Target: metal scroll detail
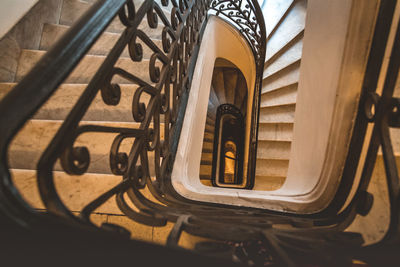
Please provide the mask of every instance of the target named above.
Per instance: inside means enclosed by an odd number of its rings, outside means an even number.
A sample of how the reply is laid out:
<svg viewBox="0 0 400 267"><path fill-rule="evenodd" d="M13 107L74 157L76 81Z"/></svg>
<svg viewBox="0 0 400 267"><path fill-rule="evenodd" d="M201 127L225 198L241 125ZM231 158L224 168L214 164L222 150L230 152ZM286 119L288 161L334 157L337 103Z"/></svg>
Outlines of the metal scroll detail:
<svg viewBox="0 0 400 267"><path fill-rule="evenodd" d="M263 56L263 50L265 50L265 42L262 37L265 37L265 28L260 22L260 9L255 6L256 1L230 0L214 0L211 4L211 8L215 13L216 15L221 17L233 24L243 35L251 45L256 61Z"/></svg>
<svg viewBox="0 0 400 267"><path fill-rule="evenodd" d="M182 96L190 87L190 66L194 64L195 57L200 41L200 31L206 16L208 1L190 1L172 2L171 19L167 18L162 8L155 1L146 1L137 10L132 0L127 2L125 7L119 11L119 19L126 28L117 42L79 100L72 110L70 114L84 114L94 96L100 91L103 101L108 105L115 106L119 104L122 90L117 79L124 79L138 86L134 94L132 104L132 118L141 125L136 129L90 125L78 125L83 116L69 116L65 121L40 160L38 167L38 181L43 200L49 210L60 215L70 217L71 215L59 198L54 187L52 169L60 151L61 165L66 172L73 175L80 175L86 172L90 164L90 147L75 146L76 139L85 132L100 132L117 134L110 149L110 168L113 174L122 176L122 182L93 201L82 210L81 219L88 222L91 213L114 195L121 195L131 187L142 188L150 181L159 191L169 170L168 165L172 159L170 149L171 138L176 138L175 128ZM117 60L127 46L132 62L143 62L143 45L152 51L148 64L148 75L138 75L116 65ZM150 28L162 27L162 48L159 47L137 26L146 19ZM129 152L121 152L121 144L130 139L133 143ZM154 180L150 180L150 165L154 166ZM148 153L153 153L153 162L150 162ZM167 5L169 1L162 1L162 4Z"/></svg>

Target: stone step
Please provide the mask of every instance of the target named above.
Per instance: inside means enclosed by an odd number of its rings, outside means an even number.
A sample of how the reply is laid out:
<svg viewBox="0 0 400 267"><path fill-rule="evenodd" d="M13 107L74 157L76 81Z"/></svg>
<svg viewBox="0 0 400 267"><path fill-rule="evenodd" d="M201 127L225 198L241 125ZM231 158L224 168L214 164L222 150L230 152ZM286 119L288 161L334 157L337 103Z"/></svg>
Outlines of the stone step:
<svg viewBox="0 0 400 267"><path fill-rule="evenodd" d="M105 174L91 173L87 173L81 176L72 176L60 171L53 171L55 185L58 193L61 199L72 212L78 212L97 197L122 181L122 177L118 176ZM10 169L13 181L26 201L33 207L37 209L45 209L45 207L41 200L37 184L36 175L36 171L34 170ZM115 198L112 198L96 210L97 213L118 214L122 214L116 204Z"/></svg>
<svg viewBox="0 0 400 267"><path fill-rule="evenodd" d="M221 105L222 104L228 103L225 94L224 75L224 74L221 68L217 68L219 69L214 69L212 84L214 91L218 99L218 101Z"/></svg>
<svg viewBox="0 0 400 267"><path fill-rule="evenodd" d="M65 83L78 83L82 84L89 83L105 59L105 56L86 55L64 82ZM20 81L35 65L46 52L45 51L31 50L22 50L18 68L15 80ZM144 60L140 62L134 62L129 58L119 58L115 66L123 69L146 81L150 81L149 74L149 60ZM117 83L130 84L128 80L118 77L114 77L112 81Z"/></svg>
<svg viewBox="0 0 400 267"><path fill-rule="evenodd" d="M271 107L261 108L260 110L260 123L293 123L294 121L295 105L288 105L284 106Z"/></svg>
<svg viewBox="0 0 400 267"><path fill-rule="evenodd" d="M44 24L40 46L40 50L49 50L51 46L55 44L64 33L70 28L69 26L50 24ZM107 55L117 42L121 35L117 33L111 33L107 32L102 34L88 53L88 55ZM153 52L145 43L138 39L138 43L142 44L143 52L143 59L149 59ZM162 49L162 45L160 40L154 39L153 41L158 47ZM129 57L128 48L125 48L121 56L124 57Z"/></svg>
<svg viewBox="0 0 400 267"><path fill-rule="evenodd" d="M225 92L226 102L234 104L235 102L235 96L237 87L238 77L238 73L236 69L227 69L223 71L224 73L224 82Z"/></svg>
<svg viewBox="0 0 400 267"><path fill-rule="evenodd" d="M201 165L212 165L212 161L213 155L212 153L202 153L201 160Z"/></svg>
<svg viewBox="0 0 400 267"><path fill-rule="evenodd" d="M210 165L200 165L200 179L203 180L210 180L211 178L212 170L212 166Z"/></svg>
<svg viewBox="0 0 400 267"><path fill-rule="evenodd" d="M218 98L213 88L211 88L209 98L209 100L213 105L214 106L218 108L221 103L220 103Z"/></svg>
<svg viewBox="0 0 400 267"><path fill-rule="evenodd" d="M212 153L213 151L213 143L211 142L203 142L202 152L205 153Z"/></svg>
<svg viewBox="0 0 400 267"><path fill-rule="evenodd" d="M284 18L286 15L294 0L275 0L273 1L266 1L263 13L264 14L267 36L269 36Z"/></svg>
<svg viewBox="0 0 400 267"><path fill-rule="evenodd" d="M206 186L212 187L213 186L211 180L212 179L205 179L201 180L201 183Z"/></svg>
<svg viewBox="0 0 400 267"><path fill-rule="evenodd" d="M213 134L214 132L214 126L213 126L206 124L205 127L205 132Z"/></svg>
<svg viewBox="0 0 400 267"><path fill-rule="evenodd" d="M218 106L213 103L214 102L208 101L207 113L209 114L213 114L215 117L217 112Z"/></svg>
<svg viewBox="0 0 400 267"><path fill-rule="evenodd" d="M203 139L209 142L213 142L214 138L214 134L212 133L206 132L204 133L204 137Z"/></svg>
<svg viewBox="0 0 400 267"><path fill-rule="evenodd" d="M260 141L264 140L271 141L292 141L293 133L293 123L260 123L258 133L258 140Z"/></svg>
<svg viewBox="0 0 400 267"><path fill-rule="evenodd" d="M254 190L267 191L271 191L279 189L283 184L286 178L287 177L275 176L256 176L255 179L255 183L253 189Z"/></svg>
<svg viewBox="0 0 400 267"><path fill-rule="evenodd" d="M400 154L400 129L398 128L391 128L390 130L389 128L391 140L393 149L395 154Z"/></svg>
<svg viewBox="0 0 400 267"><path fill-rule="evenodd" d="M286 49L280 53L278 57L271 58L271 60L267 62L264 66L263 78L266 78L272 75L294 63L300 60L302 55L303 40L299 39L291 45L285 47Z"/></svg>
<svg viewBox="0 0 400 267"><path fill-rule="evenodd" d="M264 70L270 65L274 62L279 59L280 56L284 54L287 50L291 48L299 42L303 42L304 36L304 31L305 30L301 31L289 42L278 51L264 63Z"/></svg>
<svg viewBox="0 0 400 267"><path fill-rule="evenodd" d="M267 46L268 48L266 52L266 62L277 53L283 47L299 34L300 32L304 30L305 26L307 0L298 0L289 11L282 22L281 22L276 30L268 37Z"/></svg>
<svg viewBox="0 0 400 267"><path fill-rule="evenodd" d="M264 94L262 95L261 100L260 106L263 107L268 107L294 104L296 103L297 95L298 84L293 84L278 90L272 91Z"/></svg>
<svg viewBox="0 0 400 267"><path fill-rule="evenodd" d="M299 82L300 72L299 73L300 67L300 63L295 63L283 69L271 76L263 80L262 87L262 94L276 90L286 87L290 85L296 84Z"/></svg>
<svg viewBox="0 0 400 267"><path fill-rule="evenodd" d="M63 6L61 11L60 24L70 26L74 24L88 9L91 5L91 3L79 1L80 0L64 0ZM151 29L148 25L147 19L146 20L146 15L140 24L139 29L143 30L149 37L161 39L160 37L163 28L163 24L159 24L156 29ZM114 33L119 33L123 32L126 28L120 21L118 15L111 23L108 27L106 31ZM140 5L143 1L134 1L138 3L135 7L137 12ZM170 18L170 14L164 7L163 9L167 18ZM161 23L161 19L157 20Z"/></svg>
<svg viewBox="0 0 400 267"><path fill-rule="evenodd" d="M206 119L206 124L211 126L215 127L215 120L212 119L208 117Z"/></svg>
<svg viewBox="0 0 400 267"><path fill-rule="evenodd" d="M63 121L45 120L29 120L26 124L11 143L9 153L9 164L11 168L18 169L30 169L32 170L37 168L37 164L43 152L51 141L57 131L61 125ZM75 142L75 146L86 146L90 153L91 161L87 172L94 173L111 174L109 163L109 155L112 143L117 134L111 133L91 133L83 133ZM115 127L134 128L139 128L139 123L122 123L100 122L82 122L81 125L98 125ZM129 152L134 140L131 138L123 141L121 145L120 152ZM154 165L153 152L148 153L150 165L151 175L153 175ZM54 170L59 171L64 171L57 160ZM163 138L164 129L161 129L161 138Z"/></svg>
<svg viewBox="0 0 400 267"><path fill-rule="evenodd" d="M257 159L280 159L287 160L290 158L290 154L291 142L289 141L263 141L259 140L257 150Z"/></svg>
<svg viewBox="0 0 400 267"><path fill-rule="evenodd" d="M128 122L133 122L132 109L132 104L133 96L138 86L131 84L121 84L121 98L120 103L116 106L110 106L105 104L102 99L100 91L99 92L86 113L83 120L90 121L105 121ZM33 119L58 120L64 120L87 86L86 84L62 84L46 104L42 106L38 112L34 115ZM0 99L16 85L15 83L0 83ZM147 104L150 98L148 94L143 94L140 101Z"/></svg>
<svg viewBox="0 0 400 267"><path fill-rule="evenodd" d="M289 160L271 159L257 159L256 164L256 177L259 176L273 176L286 177L288 168Z"/></svg>

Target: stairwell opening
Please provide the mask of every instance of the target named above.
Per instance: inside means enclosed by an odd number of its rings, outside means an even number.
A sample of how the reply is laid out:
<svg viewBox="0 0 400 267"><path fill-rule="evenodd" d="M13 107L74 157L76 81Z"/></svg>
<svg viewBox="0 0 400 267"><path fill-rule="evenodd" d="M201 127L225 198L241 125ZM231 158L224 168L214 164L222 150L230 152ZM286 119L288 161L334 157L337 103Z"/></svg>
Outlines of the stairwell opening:
<svg viewBox="0 0 400 267"><path fill-rule="evenodd" d="M217 58L214 64L211 87L208 101L207 116L204 135L200 168L200 180L204 185L216 187L235 188L247 189L251 188L252 183L247 178L244 166L244 158L247 102L248 90L246 80L241 70L233 63L227 59Z"/></svg>

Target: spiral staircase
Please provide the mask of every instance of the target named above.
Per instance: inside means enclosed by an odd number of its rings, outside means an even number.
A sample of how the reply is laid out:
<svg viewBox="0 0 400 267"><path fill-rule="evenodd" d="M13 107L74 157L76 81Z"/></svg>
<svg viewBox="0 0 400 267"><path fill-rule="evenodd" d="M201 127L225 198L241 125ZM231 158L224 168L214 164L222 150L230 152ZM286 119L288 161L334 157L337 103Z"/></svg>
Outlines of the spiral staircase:
<svg viewBox="0 0 400 267"><path fill-rule="evenodd" d="M262 6L266 26L267 46L262 78L255 177L253 191L272 191L280 188L286 180L292 143L297 93L300 77L300 70L308 0L266 0ZM243 220L260 228L261 223L276 223L284 230L292 227L302 229L311 226L302 217L287 218L273 212L268 214L255 209L246 210L239 208L234 217L225 209L211 205L202 207L195 202L181 203L181 195L170 206L183 209L183 214L169 211L163 195L149 185L139 184L140 192L148 199L155 203L154 208L168 214L168 221L154 215L150 223L140 217L134 219L129 214L143 210L145 215L151 214L147 207L148 202L130 212L123 209L123 195L120 200L108 199L89 214L90 221L101 229L122 236L176 248L174 242L187 249L196 249L202 253L230 260L232 246L237 262L258 266L266 257L265 243L260 242L214 242L226 238L226 233L220 233L218 221L219 214L233 220L239 216L250 216ZM121 183L121 173L124 168L124 161L117 157L116 167L110 169L110 147L115 147L116 133L109 129L121 129L128 133L130 129L142 128L139 118L143 108L152 105L153 97L145 94L139 96L142 106L135 105L137 98L136 92L142 89L135 80L115 75L111 82L119 85L118 105L112 103L115 91L99 90L78 125L90 129L77 136L73 146L90 148L90 165L82 175L69 171L69 163L60 156L53 168L54 183L59 197L69 211L78 218L85 219L85 209L96 197L108 194L110 188L117 188ZM123 19L116 17L52 96L26 123L11 142L7 157L12 179L25 201L40 213L46 214L49 204L42 201L43 189L37 179L37 167L40 163L43 151L47 150L67 119L71 116L70 112L91 84L93 79L119 41L127 32ZM217 109L224 104L230 104L238 108L244 117L251 115L246 113L246 80L236 67L226 62L215 63L209 97L204 135L201 153L200 178L202 184L211 187L215 129ZM43 24L38 44L24 47L20 51L14 73L10 75L0 75L0 98L6 96L16 85L22 81L44 56L81 18L97 0L60 0L55 13L56 19ZM165 50L165 35L163 21L159 19L159 27L152 27L151 22L141 20L138 27L157 48L152 48L142 40L134 40L142 46L142 57L137 63L131 64L137 50L126 46L114 66L128 73L134 73L138 79L147 83L155 82L148 65L161 68L162 64L154 63L154 49ZM190 225L188 214L194 210L202 215L213 208L217 209L209 233L194 224L185 233L182 225ZM148 170L153 182L167 167L156 166L157 158L167 153L163 149L147 150ZM159 115L161 120L159 133L162 140L170 133L164 121L171 120L173 125L178 119L171 119L176 109L164 113L160 111ZM136 136L118 142L117 154L129 154L136 143ZM167 6L164 0L157 1L166 17L174 17L178 11L171 2ZM359 235L348 239L339 236L336 241L349 245L349 249L359 245ZM193 255L175 254L171 251L171 255L182 257L181 266L193 261ZM291 260L285 258L285 253L280 254L279 245L272 244L285 265L293 266ZM207 264L211 266L228 263L209 261L199 256L197 264ZM298 242L317 242L321 237L305 231L310 236ZM137 249L154 250L171 260L159 247L140 248L140 243ZM244 227L239 229L254 238L257 233ZM37 15L28 14L23 20L27 23ZM235 227L231 229L231 235L239 234L238 241L242 238ZM133 0L135 6L152 1ZM283 233L282 240L292 235L290 231ZM399 151L395 147L396 159L399 167ZM188 6L187 1L179 1L177 5ZM315 260L322 262L328 258L323 256ZM394 132L394 147L399 145ZM177 23L186 19L177 15ZM382 154L378 154L378 160L382 166ZM5 50L0 58L8 59ZM80 164L79 154L73 163ZM154 118L150 124L155 125L159 122ZM202 233L197 236L189 233L193 231ZM322 236L329 241L332 236ZM89 130L96 124L96 130ZM180 98L184 93L176 93ZM250 221L255 218L260 218L255 222ZM270 226L273 231L280 231ZM255 259L261 262L250 262ZM204 248L201 244L209 244Z"/></svg>

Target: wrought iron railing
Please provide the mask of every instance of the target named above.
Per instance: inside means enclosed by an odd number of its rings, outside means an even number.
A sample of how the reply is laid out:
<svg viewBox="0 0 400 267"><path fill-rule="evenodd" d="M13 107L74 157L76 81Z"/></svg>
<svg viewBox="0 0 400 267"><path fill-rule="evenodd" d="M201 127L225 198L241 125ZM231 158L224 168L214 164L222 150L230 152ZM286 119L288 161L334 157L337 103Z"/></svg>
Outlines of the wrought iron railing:
<svg viewBox="0 0 400 267"><path fill-rule="evenodd" d="M358 234L341 232L359 214L366 214L369 210L370 196L366 191L379 144L383 145L390 195L392 218L388 234L384 241L398 241L399 190L398 179L387 131L389 127L399 127L399 100L392 97L394 85L399 69L400 55L397 49L400 41L400 29L398 29L386 86L382 97L375 96L376 83L385 49L394 8L392 1L382 1L369 61L364 89L353 139L352 148L345 171L352 172L360 156L360 143L364 139L366 125L370 122L376 125L359 190L350 205L341 212L343 195L351 185L354 176L346 176L336 199L328 209L318 214L304 215L293 215L263 210L190 201L177 194L171 183L170 176L178 143L197 54L208 12L225 18L241 31L252 49L257 65L257 72L253 114L252 145L255 165L258 114L262 72L265 52L265 33L261 11L256 1L250 0L225 1L201 0L188 0L172 1L171 19L166 17L162 8L152 0L146 0L137 10L132 0L99 0L40 61L26 77L0 103L0 150L2 154L0 165L0 214L25 227L35 227L48 219L28 205L22 198L13 184L8 164L7 153L11 141L21 128L50 97L71 72L106 28L117 15L126 28L42 155L37 167L37 179L41 196L48 213L63 218L63 222L87 229L96 229L90 218L92 212L114 196L119 207L126 216L140 223L153 226L162 226L171 221L175 224L167 239L167 246L176 247L182 231L192 234L235 243L232 247L239 259L246 263L249 259L259 265L270 264L282 264L293 266L300 264L325 264L340 261L347 264L353 258L369 259L361 251L362 237ZM85 132L112 133L117 134L110 149L110 167L113 174L121 176L122 180L119 184L98 197L83 208L79 217L74 216L61 200L54 185L53 168L59 158L66 173L80 175L86 172L90 163L90 148L75 145L75 140ZM99 90L106 105L118 105L121 95L121 88L112 79L119 76L139 86L134 95L132 113L134 120L141 124L137 129L78 124ZM142 61L142 45L139 39L153 51L149 63L148 79L140 78L135 74L116 66L116 61L127 46L133 63ZM163 25L161 49L137 26L145 19L151 28L158 28L158 19ZM130 153L120 152L121 143L127 139L134 139ZM371 118L364 111L364 102L376 105L376 113ZM108 224L103 226L104 230L126 233L123 228ZM149 152L154 153L154 177L150 176ZM158 203L144 196L143 188L148 189ZM280 229L277 224L292 225L292 229ZM142 101L143 95L148 95L150 99L146 106ZM125 196L135 205L134 209L127 202ZM378 249L389 243L380 243ZM164 6L168 0L161 0ZM164 123L162 128L161 115Z"/></svg>

